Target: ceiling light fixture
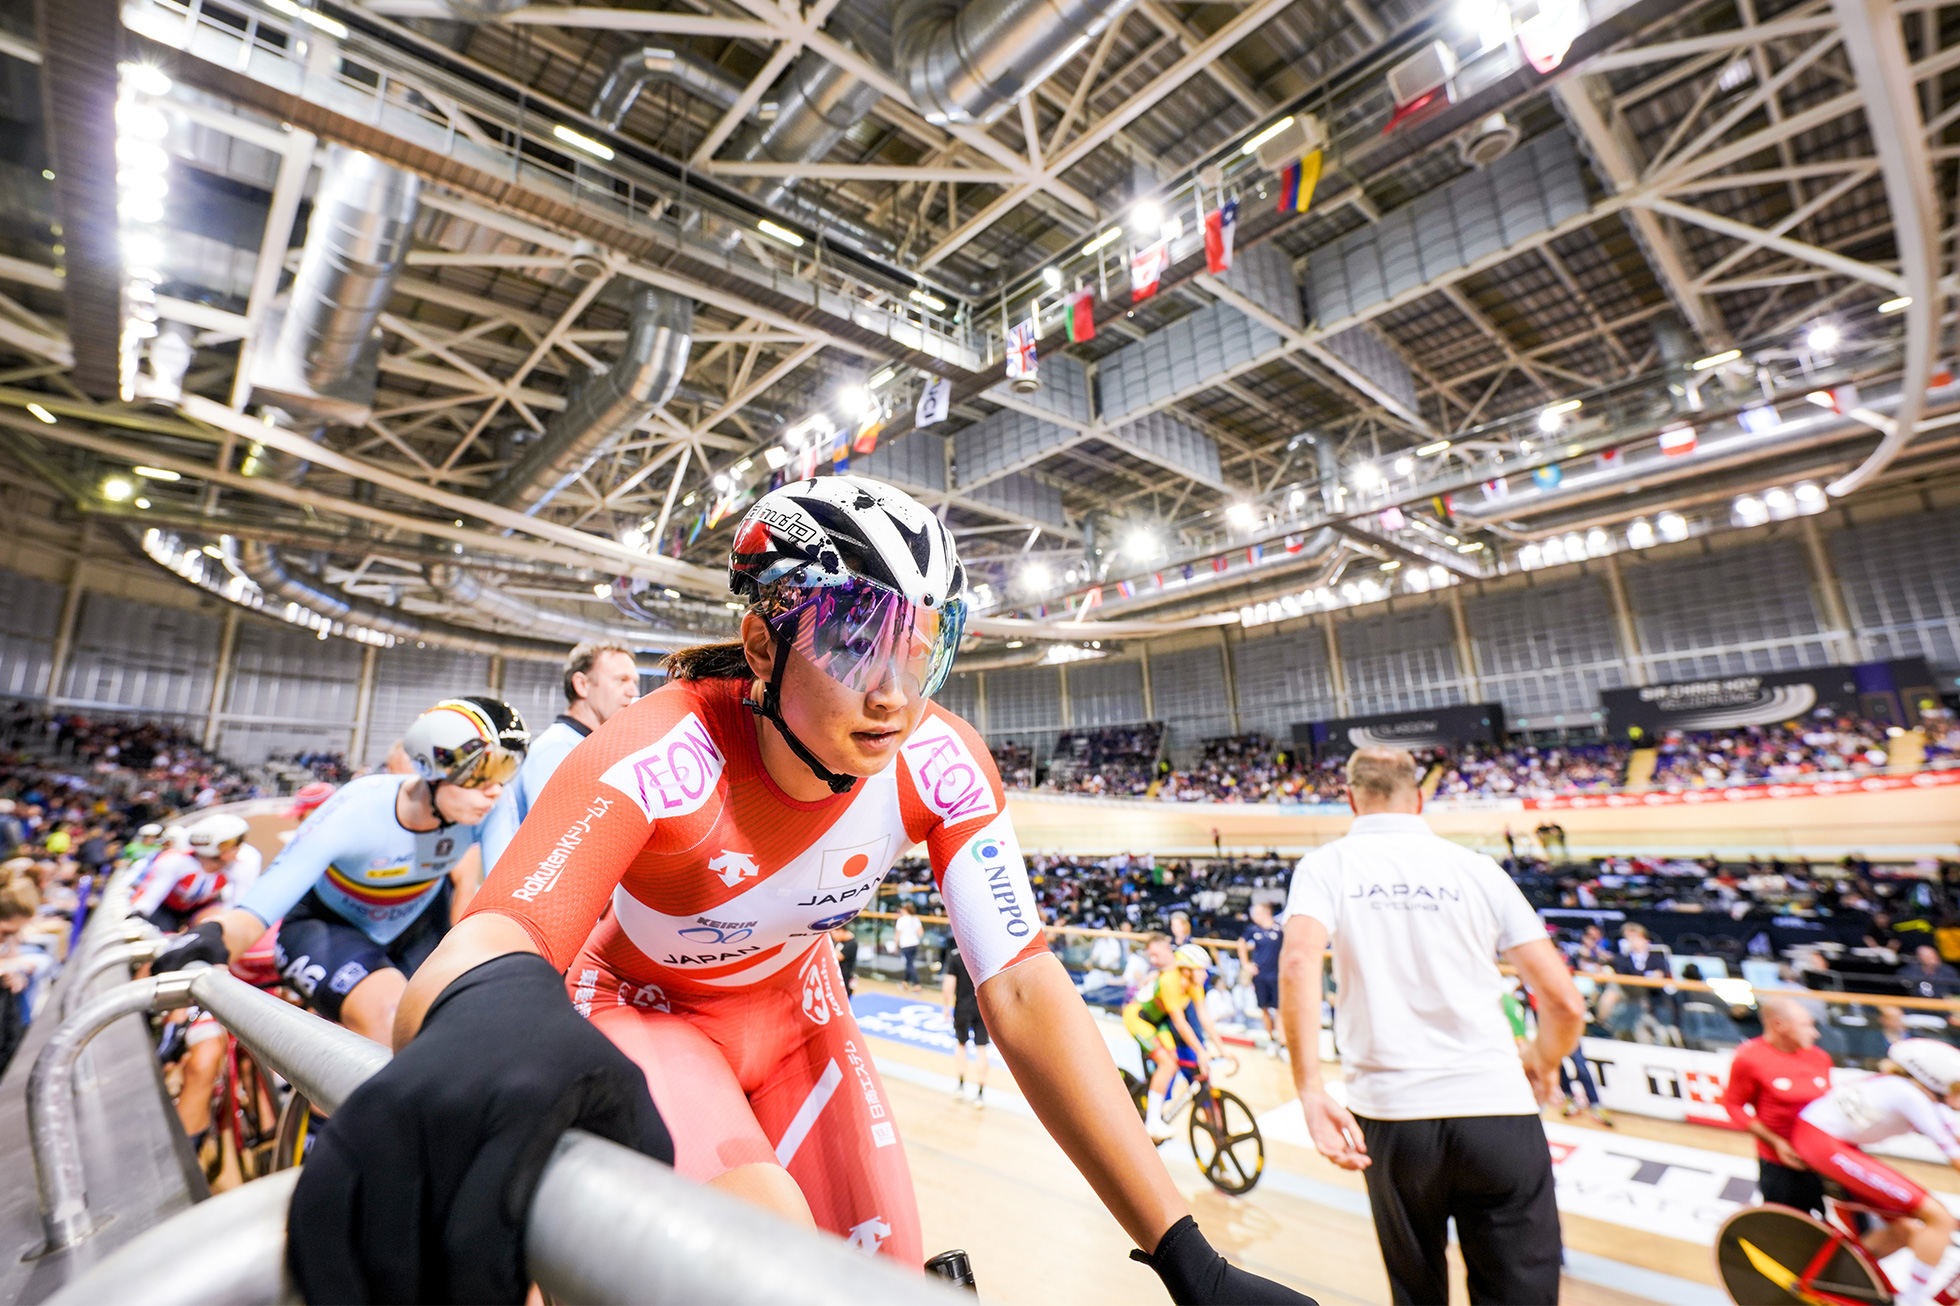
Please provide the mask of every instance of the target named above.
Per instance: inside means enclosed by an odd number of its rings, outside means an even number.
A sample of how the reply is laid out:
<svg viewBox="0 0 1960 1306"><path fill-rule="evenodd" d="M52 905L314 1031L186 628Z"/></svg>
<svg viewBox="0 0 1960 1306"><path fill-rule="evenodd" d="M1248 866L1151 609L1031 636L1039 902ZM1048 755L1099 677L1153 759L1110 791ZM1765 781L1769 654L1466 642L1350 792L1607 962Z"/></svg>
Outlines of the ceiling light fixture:
<svg viewBox="0 0 1960 1306"><path fill-rule="evenodd" d="M1452 443L1449 439L1440 440L1418 447L1416 451L1417 456L1426 457L1442 453L1452 447Z"/></svg>
<svg viewBox="0 0 1960 1306"><path fill-rule="evenodd" d="M805 244L804 237L767 219L758 220L757 227L761 232L793 247L800 248ZM914 298L918 297L918 292L914 292Z"/></svg>
<svg viewBox="0 0 1960 1306"><path fill-rule="evenodd" d="M1251 138L1240 149L1240 155L1253 155L1260 146L1288 129L1296 120L1290 115L1274 123Z"/></svg>
<svg viewBox="0 0 1960 1306"><path fill-rule="evenodd" d="M609 161L616 157L613 150L597 140L572 130L562 125L554 125L553 130L554 138L565 144L590 154L602 160Z"/></svg>
<svg viewBox="0 0 1960 1306"><path fill-rule="evenodd" d="M922 290L916 289L908 293L908 299L924 306L936 312L944 311L948 306L945 301ZM802 245L802 240L798 238L793 242L798 245Z"/></svg>
<svg viewBox="0 0 1960 1306"><path fill-rule="evenodd" d="M1910 306L1914 300L1909 296L1902 296L1884 302L1878 305L1877 312L1881 314L1892 314L1902 311Z"/></svg>
<svg viewBox="0 0 1960 1306"><path fill-rule="evenodd" d="M1691 365L1691 369L1698 372L1709 370L1740 359L1742 355L1740 349L1731 349L1696 360Z"/></svg>
<svg viewBox="0 0 1960 1306"><path fill-rule="evenodd" d="M1811 327L1806 336L1806 345L1815 352L1828 352L1837 346L1841 339L1841 333L1835 325L1827 322L1820 322Z"/></svg>
<svg viewBox="0 0 1960 1306"><path fill-rule="evenodd" d="M57 419L49 410L37 403L30 402L26 406L28 411L39 420L47 424L56 424Z"/></svg>
<svg viewBox="0 0 1960 1306"><path fill-rule="evenodd" d="M1050 291L1059 291L1063 282L1062 274L1059 268L1051 266L1042 269L1042 277L1045 284Z"/></svg>
<svg viewBox="0 0 1960 1306"><path fill-rule="evenodd" d="M1122 227L1115 227L1104 231L1083 246L1079 252L1083 256L1088 256L1096 253L1112 243L1122 235Z"/></svg>
<svg viewBox="0 0 1960 1306"><path fill-rule="evenodd" d="M135 475L151 480L167 482L175 482L182 479L180 474L171 470L139 465L132 468ZM30 406L38 409L38 404Z"/></svg>

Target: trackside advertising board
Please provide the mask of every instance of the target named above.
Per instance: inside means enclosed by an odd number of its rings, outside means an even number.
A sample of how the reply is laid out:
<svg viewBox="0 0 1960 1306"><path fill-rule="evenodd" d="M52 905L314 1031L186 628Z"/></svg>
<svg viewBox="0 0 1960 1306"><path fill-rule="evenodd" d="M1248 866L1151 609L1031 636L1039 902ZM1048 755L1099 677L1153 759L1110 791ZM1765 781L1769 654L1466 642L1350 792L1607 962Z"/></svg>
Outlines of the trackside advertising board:
<svg viewBox="0 0 1960 1306"><path fill-rule="evenodd" d="M1341 756L1361 747L1382 745L1409 748L1425 748L1473 743L1496 744L1504 735L1503 707L1498 703L1441 706L1414 711L1293 724L1292 741L1297 748L1310 749L1318 756Z"/></svg>
<svg viewBox="0 0 1960 1306"><path fill-rule="evenodd" d="M1937 706L1936 682L1923 657L1888 661L1742 674L1602 691L1600 697L1613 735L1638 741L1676 730L1690 732L1856 717L1905 726L1918 722L1918 703L1925 699Z"/></svg>

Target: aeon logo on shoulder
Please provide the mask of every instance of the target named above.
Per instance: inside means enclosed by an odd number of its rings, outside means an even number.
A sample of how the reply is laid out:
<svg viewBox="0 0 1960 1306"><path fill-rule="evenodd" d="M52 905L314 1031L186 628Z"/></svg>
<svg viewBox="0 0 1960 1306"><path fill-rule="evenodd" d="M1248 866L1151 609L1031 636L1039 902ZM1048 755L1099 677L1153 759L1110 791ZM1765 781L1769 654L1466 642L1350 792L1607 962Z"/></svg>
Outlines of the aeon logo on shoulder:
<svg viewBox="0 0 1960 1306"><path fill-rule="evenodd" d="M600 780L630 797L650 820L687 814L702 808L723 772L725 762L709 733L696 715L689 713L657 742L619 760L602 774Z"/></svg>
<svg viewBox="0 0 1960 1306"><path fill-rule="evenodd" d="M903 746L902 752L922 802L950 826L977 817L994 815L998 811L988 777L955 730L939 720L926 720Z"/></svg>

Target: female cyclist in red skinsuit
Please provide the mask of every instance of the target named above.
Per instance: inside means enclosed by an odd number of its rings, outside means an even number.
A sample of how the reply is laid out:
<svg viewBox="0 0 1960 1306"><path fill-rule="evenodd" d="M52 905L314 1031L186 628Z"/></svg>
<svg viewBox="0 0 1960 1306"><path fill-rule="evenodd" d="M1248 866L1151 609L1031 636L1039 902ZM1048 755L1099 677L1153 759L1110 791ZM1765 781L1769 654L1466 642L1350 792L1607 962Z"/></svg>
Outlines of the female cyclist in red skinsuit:
<svg viewBox="0 0 1960 1306"><path fill-rule="evenodd" d="M444 1023L471 971L516 954L536 954L564 973L572 1005L643 1069L681 1172L914 1266L922 1253L909 1172L870 1052L846 1004L828 933L871 902L877 884L908 845L924 842L991 1033L1033 1108L1180 1301L1300 1302L1304 1297L1231 1266L1208 1247L1146 1137L1085 1006L1047 947L991 755L968 724L930 702L958 650L965 578L944 525L909 497L873 481L841 477L799 482L760 499L736 532L731 586L750 601L740 643L677 654L670 683L603 725L563 762L461 922L417 973L399 1007L396 1046Z"/></svg>

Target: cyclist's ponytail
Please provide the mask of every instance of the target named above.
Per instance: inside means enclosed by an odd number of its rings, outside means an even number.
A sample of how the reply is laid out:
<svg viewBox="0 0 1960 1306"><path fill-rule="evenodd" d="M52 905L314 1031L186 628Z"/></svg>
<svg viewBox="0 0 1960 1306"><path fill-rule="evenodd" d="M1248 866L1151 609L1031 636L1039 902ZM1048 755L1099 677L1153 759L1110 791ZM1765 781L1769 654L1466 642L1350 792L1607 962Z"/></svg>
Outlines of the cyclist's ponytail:
<svg viewBox="0 0 1960 1306"><path fill-rule="evenodd" d="M754 679L754 673L749 665L744 645L738 641L697 645L679 650L669 655L663 662L663 669L670 680L687 681L718 679Z"/></svg>

